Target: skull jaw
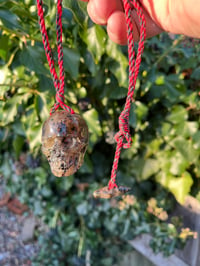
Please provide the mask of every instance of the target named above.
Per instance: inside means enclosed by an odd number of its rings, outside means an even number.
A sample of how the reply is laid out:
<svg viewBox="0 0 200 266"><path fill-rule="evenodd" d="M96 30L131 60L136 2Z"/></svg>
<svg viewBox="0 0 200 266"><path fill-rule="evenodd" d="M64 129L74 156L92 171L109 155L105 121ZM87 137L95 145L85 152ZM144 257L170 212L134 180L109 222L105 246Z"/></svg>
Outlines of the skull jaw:
<svg viewBox="0 0 200 266"><path fill-rule="evenodd" d="M73 175L81 166L83 164L84 154L78 154L80 155L74 154L69 155L71 156L60 157L56 157L52 155L51 156L49 160L50 168L51 166L51 171L55 176L60 177Z"/></svg>

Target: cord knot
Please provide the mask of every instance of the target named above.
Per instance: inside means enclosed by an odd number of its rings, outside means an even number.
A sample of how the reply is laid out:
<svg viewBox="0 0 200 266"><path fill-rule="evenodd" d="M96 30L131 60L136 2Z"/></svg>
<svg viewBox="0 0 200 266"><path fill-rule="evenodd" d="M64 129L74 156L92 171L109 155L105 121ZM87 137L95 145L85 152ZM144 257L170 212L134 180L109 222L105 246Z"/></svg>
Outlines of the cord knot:
<svg viewBox="0 0 200 266"><path fill-rule="evenodd" d="M128 112L124 110L119 117L119 130L117 134L115 135L115 139L118 144L121 140L122 142L122 147L125 149L130 148L132 143L132 141L129 128L129 114ZM123 141L125 140L126 142Z"/></svg>

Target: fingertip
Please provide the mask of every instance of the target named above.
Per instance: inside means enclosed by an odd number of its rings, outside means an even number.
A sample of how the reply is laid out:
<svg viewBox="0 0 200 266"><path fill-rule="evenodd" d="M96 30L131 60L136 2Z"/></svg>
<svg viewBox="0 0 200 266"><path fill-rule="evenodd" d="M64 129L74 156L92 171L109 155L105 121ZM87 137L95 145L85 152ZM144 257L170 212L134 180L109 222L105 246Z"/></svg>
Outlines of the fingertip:
<svg viewBox="0 0 200 266"><path fill-rule="evenodd" d="M115 11L117 12L112 13L107 22L107 32L111 40L116 43L121 45L125 45L127 44L126 23L126 18L124 13L120 11Z"/></svg>
<svg viewBox="0 0 200 266"><path fill-rule="evenodd" d="M105 17L103 16L102 15L99 11L99 9L97 5L96 7L96 2L91 0L90 0L87 6L87 11L92 21L97 24L102 25L106 25L107 23L107 21Z"/></svg>
<svg viewBox="0 0 200 266"><path fill-rule="evenodd" d="M108 18L114 13L117 11L123 11L123 6L121 0L90 0L87 7L88 13L92 20L96 23L102 25L106 25L107 23Z"/></svg>

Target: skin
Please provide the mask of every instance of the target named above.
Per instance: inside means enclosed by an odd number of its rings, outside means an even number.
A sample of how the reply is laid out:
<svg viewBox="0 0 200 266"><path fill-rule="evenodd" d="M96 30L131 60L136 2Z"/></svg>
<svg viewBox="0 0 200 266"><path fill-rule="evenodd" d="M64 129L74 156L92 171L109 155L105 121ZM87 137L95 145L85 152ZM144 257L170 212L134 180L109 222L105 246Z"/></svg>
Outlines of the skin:
<svg viewBox="0 0 200 266"><path fill-rule="evenodd" d="M176 34L184 34L184 35L196 38L200 38L200 0L140 0L144 13L146 19L147 33L147 38L154 36L164 31ZM88 2L87 7L88 13L92 20L97 24L106 25L108 34L112 41L122 45L127 45L126 28L126 23L122 0L83 0L81 1ZM132 14L134 33L134 37L135 41L139 41L138 24L138 20L137 15L134 10Z"/></svg>

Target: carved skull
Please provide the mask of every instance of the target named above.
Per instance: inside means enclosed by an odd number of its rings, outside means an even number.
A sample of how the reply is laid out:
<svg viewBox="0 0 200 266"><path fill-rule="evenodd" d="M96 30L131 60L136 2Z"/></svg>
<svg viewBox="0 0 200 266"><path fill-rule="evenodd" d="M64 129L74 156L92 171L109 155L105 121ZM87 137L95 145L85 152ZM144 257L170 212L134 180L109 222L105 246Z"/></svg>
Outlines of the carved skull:
<svg viewBox="0 0 200 266"><path fill-rule="evenodd" d="M66 111L57 111L51 115L44 123L42 131L42 153L46 156L48 160L53 174L58 177L71 175L79 169L83 163L85 153L87 148L88 142L88 128L86 123L82 117L78 114L72 114Z"/></svg>

